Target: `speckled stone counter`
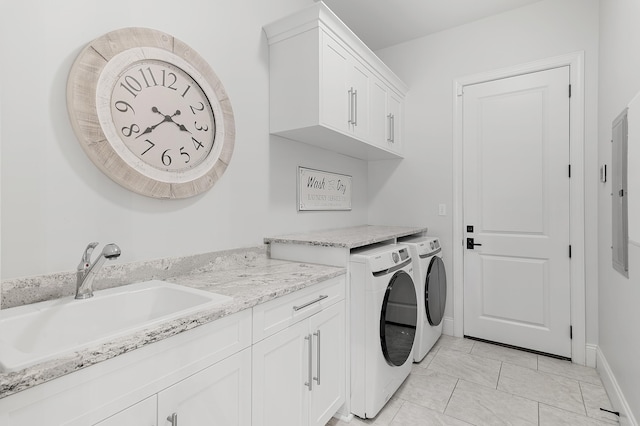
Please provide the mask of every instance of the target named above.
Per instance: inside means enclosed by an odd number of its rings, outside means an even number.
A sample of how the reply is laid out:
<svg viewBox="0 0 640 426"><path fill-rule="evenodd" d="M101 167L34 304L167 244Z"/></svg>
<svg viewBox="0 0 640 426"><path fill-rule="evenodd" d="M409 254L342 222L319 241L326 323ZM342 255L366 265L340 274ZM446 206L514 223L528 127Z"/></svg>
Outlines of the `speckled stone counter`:
<svg viewBox="0 0 640 426"><path fill-rule="evenodd" d="M332 229L302 233L284 235L273 237L263 238L266 244L278 243L287 244L298 244L314 246L337 247L353 249L389 240L400 238L405 236L427 232L427 227L407 227L364 225L353 227Z"/></svg>
<svg viewBox="0 0 640 426"><path fill-rule="evenodd" d="M143 264L115 267L116 271L121 270L136 276L136 281L158 279L233 297L232 301L173 320L167 321L156 326L60 357L16 372L0 374L0 399L10 395L64 375L109 359L224 317L345 273L343 268L270 259L266 256L264 247L250 249L240 249L185 258L148 262ZM35 285L36 277L26 281L28 287L20 286L23 281L12 280L9 290L17 299L20 292L33 293L35 288L43 287L49 289L53 286L40 283ZM118 279L111 277L111 285ZM175 272L169 277L168 270Z"/></svg>

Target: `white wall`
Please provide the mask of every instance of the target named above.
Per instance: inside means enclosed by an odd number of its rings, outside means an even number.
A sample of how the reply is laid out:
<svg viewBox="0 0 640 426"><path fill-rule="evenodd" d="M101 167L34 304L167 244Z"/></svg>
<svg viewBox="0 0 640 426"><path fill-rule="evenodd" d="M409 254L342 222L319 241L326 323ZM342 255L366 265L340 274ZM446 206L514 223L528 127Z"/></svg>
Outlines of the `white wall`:
<svg viewBox="0 0 640 426"><path fill-rule="evenodd" d="M0 88L2 160L1 167L1 189L2 279L73 270L86 244L91 241L116 242L123 250L121 262L185 255L261 244L263 237L288 232L364 224L367 218L367 163L268 135L268 46L261 26L312 4L312 0L186 0L177 2L165 0L115 0L3 1L0 13L0 51L2 55ZM68 72L76 56L87 43L109 31L128 26L150 27L172 34L199 52L215 70L229 94L235 114L237 136L232 160L222 179L207 193L190 199L163 201L134 194L114 183L97 169L84 153L73 133L66 110L66 83ZM353 175L353 211L338 213L296 213L296 169L298 165Z"/></svg>
<svg viewBox="0 0 640 426"><path fill-rule="evenodd" d="M599 346L635 418L640 420L640 247L629 245L629 279L625 278L612 269L612 258L611 183L600 184L598 193L599 267ZM599 83L599 155L601 164L608 164L611 172L611 123L640 90L640 27L637 22L640 15L640 3L636 0L600 0L600 60ZM639 219L631 216L630 221Z"/></svg>
<svg viewBox="0 0 640 426"><path fill-rule="evenodd" d="M429 233L443 238L445 265L449 274L449 294L452 295L452 244L453 224L451 215L453 191L453 81L457 78L534 61L578 51L585 51L586 130L585 150L586 252L587 342L597 343L597 236L595 231L597 224L597 144L596 140L598 40L598 0L546 0L529 6L375 52L410 86L406 102L405 139L406 158L400 162L372 162L369 167L369 222L393 224L428 224ZM449 296L445 316L452 317L453 298ZM438 216L439 203L447 204L447 216Z"/></svg>

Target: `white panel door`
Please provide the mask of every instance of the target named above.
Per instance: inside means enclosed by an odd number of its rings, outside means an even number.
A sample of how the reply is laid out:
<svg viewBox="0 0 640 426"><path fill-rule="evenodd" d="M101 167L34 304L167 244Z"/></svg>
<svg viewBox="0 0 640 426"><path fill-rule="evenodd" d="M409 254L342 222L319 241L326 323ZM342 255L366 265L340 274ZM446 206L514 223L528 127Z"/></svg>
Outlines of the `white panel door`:
<svg viewBox="0 0 640 426"><path fill-rule="evenodd" d="M95 424L95 426L157 426L157 395L152 396L106 419Z"/></svg>
<svg viewBox="0 0 640 426"><path fill-rule="evenodd" d="M247 348L242 351L223 360L181 381L158 394L158 421L160 425L171 425L169 418L175 414L177 423L181 426L222 425L235 426L251 426L251 349Z"/></svg>
<svg viewBox="0 0 640 426"><path fill-rule="evenodd" d="M388 134L387 125L388 120L387 115L387 87L379 80L374 78L371 82L370 101L370 140L375 146L387 148L387 142L389 138Z"/></svg>
<svg viewBox="0 0 640 426"><path fill-rule="evenodd" d="M567 357L571 356L570 327L569 184L569 66L464 87L463 98L463 188L465 232L464 279L464 334L470 336ZM476 246L468 247L469 238L473 238Z"/></svg>
<svg viewBox="0 0 640 426"><path fill-rule="evenodd" d="M252 426L302 426L308 424L309 408L309 388L304 384L309 382L311 371L311 365L310 336L308 332L308 322L305 320L289 327L253 345L252 350L252 364L253 368L252 391L253 398L252 407Z"/></svg>
<svg viewBox="0 0 640 426"><path fill-rule="evenodd" d="M370 118L369 114L370 96L369 92L370 84L370 74L367 68L358 62L352 59L350 66L347 83L352 91L351 107L353 108L351 125L351 129L355 136L364 140L369 140L369 126Z"/></svg>
<svg viewBox="0 0 640 426"><path fill-rule="evenodd" d="M342 45L329 36L323 33L322 38L323 44L322 48L321 89L321 120L322 124L329 126L344 133L351 131L351 93L347 83L347 76L350 69L349 55Z"/></svg>
<svg viewBox="0 0 640 426"><path fill-rule="evenodd" d="M345 333L346 325L344 301L340 301L309 318L309 328L313 341L313 351L312 374L313 386L311 394L309 426L324 426L345 402L346 373L345 344Z"/></svg>

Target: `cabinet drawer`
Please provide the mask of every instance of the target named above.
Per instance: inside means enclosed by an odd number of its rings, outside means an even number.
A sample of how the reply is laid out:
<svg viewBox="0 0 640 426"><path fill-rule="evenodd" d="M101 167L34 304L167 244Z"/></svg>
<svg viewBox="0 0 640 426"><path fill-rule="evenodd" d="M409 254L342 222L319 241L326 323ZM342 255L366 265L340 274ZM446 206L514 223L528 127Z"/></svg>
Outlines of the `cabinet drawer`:
<svg viewBox="0 0 640 426"><path fill-rule="evenodd" d="M253 308L253 343L257 342L302 320L345 298L345 276L342 275L313 286L273 300L257 306Z"/></svg>

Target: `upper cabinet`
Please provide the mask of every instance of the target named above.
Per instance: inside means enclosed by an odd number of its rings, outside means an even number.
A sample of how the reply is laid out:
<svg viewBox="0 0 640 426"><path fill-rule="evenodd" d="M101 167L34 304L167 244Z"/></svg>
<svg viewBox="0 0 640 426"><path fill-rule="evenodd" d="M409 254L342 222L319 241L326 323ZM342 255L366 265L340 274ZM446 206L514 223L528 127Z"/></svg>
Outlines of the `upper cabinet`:
<svg viewBox="0 0 640 426"><path fill-rule="evenodd" d="M270 132L283 137L315 145L350 156L367 160L402 158L402 133L404 96L408 88L367 46L350 31L324 3L319 2L296 14L265 26L270 48Z"/></svg>

